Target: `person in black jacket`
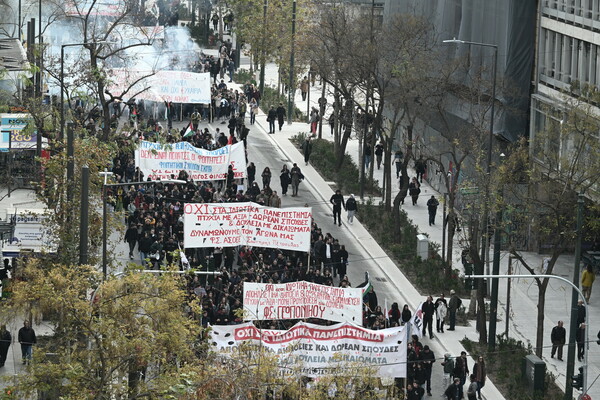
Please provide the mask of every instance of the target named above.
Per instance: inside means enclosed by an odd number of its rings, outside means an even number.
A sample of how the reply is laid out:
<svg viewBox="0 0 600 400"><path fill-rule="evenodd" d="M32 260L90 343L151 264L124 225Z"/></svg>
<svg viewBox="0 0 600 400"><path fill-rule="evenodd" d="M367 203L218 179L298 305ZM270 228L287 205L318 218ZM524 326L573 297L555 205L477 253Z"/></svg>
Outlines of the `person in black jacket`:
<svg viewBox="0 0 600 400"><path fill-rule="evenodd" d="M140 258L142 266L146 266L147 262L146 260L149 256L151 251L151 247L154 241L150 235L150 233L146 231L143 237L139 240L139 244L138 249L140 253Z"/></svg>
<svg viewBox="0 0 600 400"><path fill-rule="evenodd" d="M281 131L284 123L284 120L286 116L286 111L283 105L283 103L279 103L279 105L277 109L276 110L278 123L279 127L279 131Z"/></svg>
<svg viewBox="0 0 600 400"><path fill-rule="evenodd" d="M18 340L21 345L22 359L23 365L31 361L32 355L32 349L33 345L37 343L35 331L31 327L29 321L24 321L24 325L18 332Z"/></svg>
<svg viewBox="0 0 600 400"><path fill-rule="evenodd" d="M275 121L277 118L277 112L274 107L274 106L271 105L267 115L267 122L269 122L269 133L274 135L275 131Z"/></svg>
<svg viewBox="0 0 600 400"><path fill-rule="evenodd" d="M12 339L10 332L7 330L5 325L1 325L0 328L0 367L4 367L7 357L7 355Z"/></svg>
<svg viewBox="0 0 600 400"><path fill-rule="evenodd" d="M428 345L425 345L422 352L420 353L419 357L423 365L423 368L425 372L426 386L427 394L431 397L431 384L432 366L435 361L435 357L433 351L431 351Z"/></svg>
<svg viewBox="0 0 600 400"><path fill-rule="evenodd" d="M129 246L129 257L132 261L134 259L133 252L135 248L136 244L138 240L138 232L137 228L135 224L131 224L129 228L127 230L124 239L128 244Z"/></svg>
<svg viewBox="0 0 600 400"><path fill-rule="evenodd" d="M552 349L551 350L551 358L554 358L555 353L558 352L558 358L561 362L562 360L563 347L566 341L566 331L563 325L563 321L558 321L558 324L552 329L551 334Z"/></svg>
<svg viewBox="0 0 600 400"><path fill-rule="evenodd" d="M433 316L435 312L435 306L432 297L429 295L426 301L422 306L423 318L423 323L422 334L425 335L427 328L429 333L430 339L433 339L432 326Z"/></svg>
<svg viewBox="0 0 600 400"><path fill-rule="evenodd" d="M353 224L354 215L356 214L357 210L357 203L355 199L353 194L351 194L349 198L346 202L347 218L349 224Z"/></svg>
<svg viewBox="0 0 600 400"><path fill-rule="evenodd" d="M336 224L336 220L340 227L341 225L341 214L342 206L345 210L346 208L345 202L340 190L336 190L335 194L330 198L330 202L333 206L333 212L334 224Z"/></svg>

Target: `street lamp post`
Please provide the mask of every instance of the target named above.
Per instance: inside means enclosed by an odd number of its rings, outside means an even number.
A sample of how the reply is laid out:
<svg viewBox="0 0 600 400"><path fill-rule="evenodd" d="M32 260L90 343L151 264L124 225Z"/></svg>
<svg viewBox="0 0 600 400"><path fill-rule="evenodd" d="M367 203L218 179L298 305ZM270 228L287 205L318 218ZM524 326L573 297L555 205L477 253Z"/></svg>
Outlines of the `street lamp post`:
<svg viewBox="0 0 600 400"><path fill-rule="evenodd" d="M484 232L483 238L488 237L489 203L490 196L489 181L491 171L493 142L494 138L494 125L495 109L497 64L498 46L494 44L481 43L461 40L455 38L450 40L444 40L443 43L449 43L462 44L492 48L493 50L492 75L492 90L490 114L489 141L487 152L487 161L486 172L488 180L488 184L486 185L483 220ZM497 311L498 281L493 279L491 291L490 317L489 338L490 348L494 348L495 342L496 323ZM485 261L487 257L488 239L486 239L482 242L481 257L481 266L485 265ZM493 264L492 276L499 274L499 262ZM482 281L478 282L478 290L482 290Z"/></svg>
<svg viewBox="0 0 600 400"><path fill-rule="evenodd" d="M485 278L494 280L503 279L519 278L528 279L528 278L557 279L570 285L573 289L573 293L577 293L583 302L586 312L586 318L584 360L582 366L582 373L583 377L581 398L587 394L587 377L588 365L589 343L589 330L591 326L589 323L589 318L590 316L587 302L583 294L576 283L572 282L568 279L557 275L533 274L521 274L513 275L509 274L505 275L495 274L482 274L480 275L465 275L465 278ZM572 313L571 320L576 319L576 313ZM567 381L571 379L572 372L571 375L567 375ZM571 387L571 385L567 382L567 387ZM572 343L569 344L569 349L571 349Z"/></svg>

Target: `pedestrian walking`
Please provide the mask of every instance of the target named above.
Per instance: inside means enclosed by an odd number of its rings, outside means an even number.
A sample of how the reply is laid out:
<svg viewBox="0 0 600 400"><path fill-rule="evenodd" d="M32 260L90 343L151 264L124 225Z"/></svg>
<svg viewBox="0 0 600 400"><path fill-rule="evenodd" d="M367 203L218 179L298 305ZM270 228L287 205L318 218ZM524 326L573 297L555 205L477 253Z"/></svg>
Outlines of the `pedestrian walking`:
<svg viewBox="0 0 600 400"><path fill-rule="evenodd" d="M466 382L466 379L469 374L469 371L467 359L466 352L462 351L460 356L455 361L455 367L454 371L453 376L460 379L460 398L463 399L463 387Z"/></svg>
<svg viewBox="0 0 600 400"><path fill-rule="evenodd" d="M197 108L194 108L194 110L190 117L191 119L191 123L192 129L195 133L197 131L201 117L200 113L199 113Z"/></svg>
<svg viewBox="0 0 600 400"><path fill-rule="evenodd" d="M414 207L417 203L418 198L421 191L420 189L420 185L418 181L417 177L413 177L411 182L408 187L409 194L412 200L412 204Z"/></svg>
<svg viewBox="0 0 600 400"><path fill-rule="evenodd" d="M281 170L280 175L280 182L282 189L282 195L285 196L287 195L288 187L291 182L291 178L289 169L288 168L287 164L284 164Z"/></svg>
<svg viewBox="0 0 600 400"><path fill-rule="evenodd" d="M423 181L423 177L426 173L427 164L422 155L420 155L418 160L415 161L415 170L417 175L416 177L418 181L420 177L420 183L424 182Z"/></svg>
<svg viewBox="0 0 600 400"><path fill-rule="evenodd" d="M319 112L316 107L312 107L311 113L310 114L310 118L309 122L310 122L311 133L312 135L316 135L317 130L317 126L320 119Z"/></svg>
<svg viewBox="0 0 600 400"><path fill-rule="evenodd" d="M350 197L346 200L346 204L347 216L348 223L352 225L354 217L357 212L357 203L353 194L350 194Z"/></svg>
<svg viewBox="0 0 600 400"><path fill-rule="evenodd" d="M18 332L18 340L21 346L22 359L22 363L25 364L30 362L32 358L32 351L33 345L37 343L36 335L34 330L31 326L29 321L25 320L22 328Z"/></svg>
<svg viewBox="0 0 600 400"><path fill-rule="evenodd" d="M124 241L128 243L129 247L129 256L130 260L134 260L133 252L138 241L139 236L138 235L138 230L135 224L136 223L131 223L125 234Z"/></svg>
<svg viewBox="0 0 600 400"><path fill-rule="evenodd" d="M476 378L475 374L471 374L470 377L470 383L467 390L467 399L470 400L476 400L477 397L478 383L476 380Z"/></svg>
<svg viewBox="0 0 600 400"><path fill-rule="evenodd" d="M481 390L484 386L486 381L486 375L487 377L486 371L485 362L482 356L479 356L476 362L473 367L473 373L475 380L477 384L477 396L479 400L481 400Z"/></svg>
<svg viewBox="0 0 600 400"><path fill-rule="evenodd" d="M294 163L292 168L290 171L291 178L292 192L293 192L292 197L297 197L298 193L299 183L304 179L304 175L302 174L301 169L296 165L298 164Z"/></svg>
<svg viewBox="0 0 600 400"><path fill-rule="evenodd" d="M364 159L364 166L365 170L368 170L371 162L372 152L371 146L369 144L365 144L363 151Z"/></svg>
<svg viewBox="0 0 600 400"><path fill-rule="evenodd" d="M437 199L436 199L434 195L432 195L430 199L427 201L427 205L429 217L429 226L434 225L435 223L435 218L437 210L439 203Z"/></svg>
<svg viewBox="0 0 600 400"><path fill-rule="evenodd" d="M270 185L272 175L270 170L269 167L265 167L261 175L263 184L263 189Z"/></svg>
<svg viewBox="0 0 600 400"><path fill-rule="evenodd" d="M6 325L1 325L0 328L0 368L4 366L7 358L8 351L12 341L12 337L10 333L6 328Z"/></svg>
<svg viewBox="0 0 600 400"><path fill-rule="evenodd" d="M403 326L410 322L410 321L412 317L412 313L409 307L406 303L403 307L402 313L401 316L401 325L403 325Z"/></svg>
<svg viewBox="0 0 600 400"><path fill-rule="evenodd" d="M423 303L422 307L423 321L422 334L426 336L426 330L428 329L430 339L433 339L432 326L433 316L435 312L435 307L432 296L428 296L426 302Z"/></svg>
<svg viewBox="0 0 600 400"><path fill-rule="evenodd" d="M401 150L397 150L394 155L394 159L393 161L395 165L396 169L396 178L399 179L402 165L403 154Z"/></svg>
<svg viewBox="0 0 600 400"><path fill-rule="evenodd" d="M270 197L269 202L269 206L275 208L281 208L281 199L278 195L276 191L273 191L273 192Z"/></svg>
<svg viewBox="0 0 600 400"><path fill-rule="evenodd" d="M312 143L310 137L308 135L302 145L302 148L304 157L305 165L308 165L311 153L312 153Z"/></svg>
<svg viewBox="0 0 600 400"><path fill-rule="evenodd" d="M279 131L281 131L283 126L286 115L286 111L283 105L284 104L280 102L279 105L276 110L277 117L279 129Z"/></svg>
<svg viewBox="0 0 600 400"><path fill-rule="evenodd" d="M448 305L449 319L449 326L448 331L455 331L456 317L457 310L458 310L462 304L462 300L458 296L454 290L450 290L451 297Z"/></svg>
<svg viewBox="0 0 600 400"><path fill-rule="evenodd" d="M307 95L309 88L309 82L307 77L305 75L300 84L300 88L302 97L302 101L306 101Z"/></svg>
<svg viewBox="0 0 600 400"><path fill-rule="evenodd" d="M578 361L582 361L584 359L585 347L585 334L586 324L582 322L576 332L577 353Z"/></svg>
<svg viewBox="0 0 600 400"><path fill-rule="evenodd" d="M428 396L431 396L431 380L433 363L435 363L435 357L434 352L430 349L428 345L425 345L422 352L420 353L419 357L423 365L425 373L426 393L427 391Z"/></svg>
<svg viewBox="0 0 600 400"><path fill-rule="evenodd" d="M462 386L459 378L454 378L454 382L449 386L445 390L444 394L447 400L461 400L462 398Z"/></svg>
<svg viewBox="0 0 600 400"><path fill-rule="evenodd" d="M248 187L251 187L253 182L255 181L256 169L256 167L254 163L252 162L251 161L247 167L248 183Z"/></svg>
<svg viewBox="0 0 600 400"><path fill-rule="evenodd" d="M377 165L377 169L380 170L384 149L383 143L379 142L375 147L375 153Z"/></svg>
<svg viewBox="0 0 600 400"><path fill-rule="evenodd" d="M414 381L412 384L407 386L407 400L422 400L423 397L425 393L424 389L420 386L418 382Z"/></svg>
<svg viewBox="0 0 600 400"><path fill-rule="evenodd" d="M336 219L338 224L340 227L341 225L341 213L342 207L346 210L346 207L345 202L340 190L336 190L336 191L332 197L330 198L330 202L333 206L333 212L334 226L336 223Z"/></svg>
<svg viewBox="0 0 600 400"><path fill-rule="evenodd" d="M447 388L452 382L452 376L454 369L455 364L453 359L450 353L444 353L444 359L441 363L443 370L442 384L442 388Z"/></svg>
<svg viewBox="0 0 600 400"><path fill-rule="evenodd" d="M275 122L277 118L277 112L273 105L271 105L267 115L267 121L269 124L269 134L274 134L275 132Z"/></svg>
<svg viewBox="0 0 600 400"><path fill-rule="evenodd" d="M256 115L258 111L258 106L256 98L254 98L254 97L250 99L250 101L248 105L250 112L250 124L252 125L255 123Z"/></svg>
<svg viewBox="0 0 600 400"><path fill-rule="evenodd" d="M566 341L566 331L563 325L563 321L558 321L558 324L552 329L551 334L552 349L551 350L551 358L554 358L554 355L557 353L558 360L563 361L562 357L563 353L563 347Z"/></svg>
<svg viewBox="0 0 600 400"><path fill-rule="evenodd" d="M436 323L436 331L443 334L444 330L445 319L447 315L447 302L445 298L444 293L442 293L439 298L435 301Z"/></svg>
<svg viewBox="0 0 600 400"><path fill-rule="evenodd" d="M589 304L592 288L593 283L595 279L595 274L590 264L587 264L582 274L581 281L582 291L587 303Z"/></svg>

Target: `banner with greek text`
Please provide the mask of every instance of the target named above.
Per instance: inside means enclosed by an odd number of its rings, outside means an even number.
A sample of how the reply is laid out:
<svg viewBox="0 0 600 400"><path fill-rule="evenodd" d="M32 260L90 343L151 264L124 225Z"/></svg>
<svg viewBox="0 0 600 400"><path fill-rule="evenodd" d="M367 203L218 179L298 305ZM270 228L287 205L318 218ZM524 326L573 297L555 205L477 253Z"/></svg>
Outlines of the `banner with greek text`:
<svg viewBox="0 0 600 400"><path fill-rule="evenodd" d="M303 207L273 208L250 202L242 203L189 203L184 205L184 248L229 247L244 245L293 250L306 252L310 250L310 240L312 209Z"/></svg>
<svg viewBox="0 0 600 400"><path fill-rule="evenodd" d="M231 354L243 343L254 345L276 356L283 374L293 374L315 378L333 373L350 375L357 372L353 369L359 366L373 368L373 376L382 377L406 377L407 346L405 340L404 327L397 327L380 330L370 330L347 323L324 326L300 322L286 331L260 330L251 323L236 325L226 325L212 326L210 342L214 350L223 355Z"/></svg>
<svg viewBox="0 0 600 400"><path fill-rule="evenodd" d="M243 142L230 145L211 151L195 147L187 142L180 142L166 145L146 141L142 141L135 153L136 166L148 177L153 180L162 179L170 179L172 174L176 178L181 170L185 170L191 179L200 181L219 180L226 179L229 165L232 165L235 179L241 179L247 176Z"/></svg>
<svg viewBox="0 0 600 400"><path fill-rule="evenodd" d="M163 70L159 71L116 68L111 69L109 91L116 94L126 91L123 95L124 101L132 98L160 102L170 101L175 103L194 104L211 104L211 86L210 73L196 73L184 71L169 71Z"/></svg>
<svg viewBox="0 0 600 400"><path fill-rule="evenodd" d="M271 284L244 282L243 291L243 302L245 310L245 320L270 320L319 318L332 321L347 322L362 325L362 288L344 288L321 285L309 282L302 281L282 284Z"/></svg>

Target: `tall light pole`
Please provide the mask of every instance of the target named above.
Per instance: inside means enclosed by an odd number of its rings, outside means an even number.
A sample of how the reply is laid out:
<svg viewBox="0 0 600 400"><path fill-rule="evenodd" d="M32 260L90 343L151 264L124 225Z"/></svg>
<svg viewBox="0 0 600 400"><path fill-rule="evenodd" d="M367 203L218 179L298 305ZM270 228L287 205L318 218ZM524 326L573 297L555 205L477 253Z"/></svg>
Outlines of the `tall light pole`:
<svg viewBox="0 0 600 400"><path fill-rule="evenodd" d="M295 44L296 14L297 2L298 1L294 0L292 7L292 20L291 43L290 65L289 74L288 97L287 123L290 125L292 124L293 100L293 94L295 93L294 70Z"/></svg>
<svg viewBox="0 0 600 400"><path fill-rule="evenodd" d="M484 267L487 254L489 209L490 192L489 185L489 180L491 172L492 156L492 152L494 137L495 97L496 99L497 62L498 46L494 44L466 41L454 38L450 40L444 40L443 43L463 44L491 48L493 49L492 76L492 90L490 116L489 139L487 154L487 162L486 171L488 184L486 184L484 207L482 238L481 261L481 266ZM491 295L492 301L495 297L495 303L490 304L490 336L495 335L497 306L498 280L494 279L492 282ZM494 265L492 275L497 275L499 272L499 266ZM483 290L483 281L478 281L478 292ZM484 326L486 321L478 321ZM482 303L479 307L483 307Z"/></svg>
<svg viewBox="0 0 600 400"><path fill-rule="evenodd" d="M577 322L578 290L572 289L572 299L569 335L569 341L567 359L567 367L566 371L567 383L565 387L565 399L572 399L573 387L569 384L571 378L574 374L575 360L576 333L578 328ZM578 194L577 209L577 220L576 224L577 230L575 252L575 263L572 282L573 285L579 285L579 278L581 255L584 200L582 193ZM588 321L589 317L586 306L586 327L585 331L587 336L588 330L592 328ZM586 388L587 378L586 368L583 375L584 377L584 389ZM587 361L587 339L586 337L586 346L585 355Z"/></svg>

